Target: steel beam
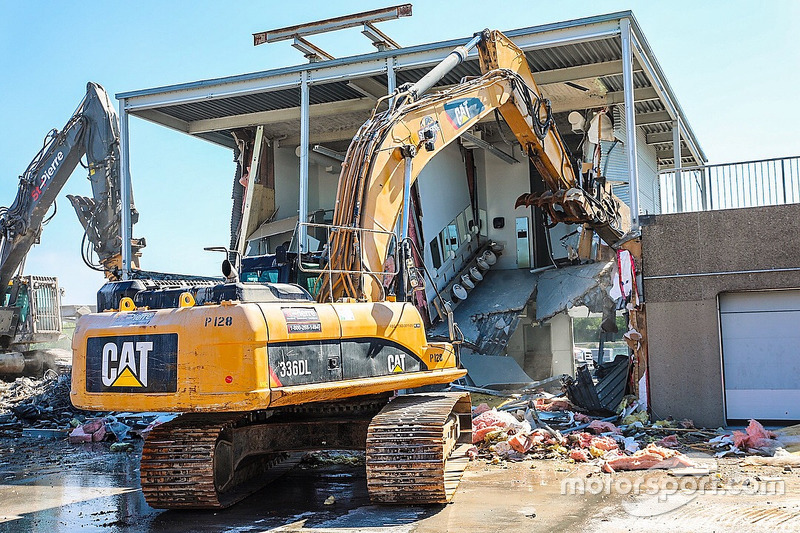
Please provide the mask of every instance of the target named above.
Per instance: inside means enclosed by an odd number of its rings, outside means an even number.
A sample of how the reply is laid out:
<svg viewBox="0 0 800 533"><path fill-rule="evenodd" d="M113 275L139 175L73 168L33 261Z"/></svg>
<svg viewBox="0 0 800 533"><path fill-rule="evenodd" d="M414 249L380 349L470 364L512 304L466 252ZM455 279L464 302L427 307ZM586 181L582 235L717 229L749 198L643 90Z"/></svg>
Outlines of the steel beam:
<svg viewBox="0 0 800 533"><path fill-rule="evenodd" d="M290 108L281 109L210 119L199 120L189 123L188 133L193 134L278 123L302 119L302 106ZM310 117L317 118L337 115L348 112L368 111L373 109L376 101L368 97L355 99L310 105L307 110Z"/></svg>
<svg viewBox="0 0 800 533"><path fill-rule="evenodd" d="M665 159L674 159L677 154L675 150L661 150L656 152L656 156L658 160ZM687 148L682 146L680 150L680 157L685 158L690 157L694 157L692 151ZM687 166L682 170L686 170Z"/></svg>
<svg viewBox="0 0 800 533"><path fill-rule="evenodd" d="M298 220L299 218L298 245L298 250L301 254L306 252L306 226L303 225L308 222L308 185L309 163L309 131L310 127L309 122L309 94L308 71L303 71L301 78L300 129L300 163L299 204Z"/></svg>
<svg viewBox="0 0 800 533"><path fill-rule="evenodd" d="M404 4L395 6L347 15L314 22L266 31L253 34L254 46L291 39L297 36L307 36L354 27L369 23L375 23L412 15L412 4Z"/></svg>
<svg viewBox="0 0 800 533"><path fill-rule="evenodd" d="M121 236L122 279L126 280L130 278L132 254L131 245L132 228L131 223L131 193L132 189L130 171L129 149L130 141L128 112L126 108L126 99L121 99L119 109L120 131L120 163L121 213Z"/></svg>
<svg viewBox="0 0 800 533"><path fill-rule="evenodd" d="M369 77L364 78L359 78L347 81L347 85L367 97L376 99L385 96L387 93L387 88L382 84Z"/></svg>
<svg viewBox="0 0 800 533"><path fill-rule="evenodd" d="M156 124L166 126L172 129L185 133L189 133L189 122L176 118L154 109L147 109L136 112L136 116Z"/></svg>
<svg viewBox="0 0 800 533"><path fill-rule="evenodd" d="M631 47L631 36L630 19L623 17L620 21L621 44L622 48L623 74L624 102L626 122L626 151L628 160L631 222L631 229L634 233L639 230L639 195L638 172L638 161L636 139L636 119L634 103L633 70L633 57Z"/></svg>
<svg viewBox="0 0 800 533"><path fill-rule="evenodd" d="M604 62L536 72L534 74L535 80L539 86L583 79L620 75L622 74L622 60L613 60ZM634 68L634 72L641 72L641 66L635 63Z"/></svg>
<svg viewBox="0 0 800 533"><path fill-rule="evenodd" d="M673 143L673 132L663 132L661 133L651 133L646 135L646 141L648 145L658 144ZM641 127L642 124L639 119L643 115L637 115L637 121Z"/></svg>
<svg viewBox="0 0 800 533"><path fill-rule="evenodd" d="M387 86L387 94L392 95L396 89L396 81L395 58L393 57L387 57L386 60ZM393 98L389 102L390 106L392 104Z"/></svg>
<svg viewBox="0 0 800 533"><path fill-rule="evenodd" d="M310 132L309 137L309 144L323 144L338 141L351 141L358 131L358 127L354 128L344 128L336 130L328 130L317 133ZM298 146L301 140L299 135L293 135L279 140L280 146Z"/></svg>
<svg viewBox="0 0 800 533"><path fill-rule="evenodd" d="M591 109L610 105L623 104L625 101L625 95L624 91L606 93L605 97L579 96L575 99L563 100L552 100L552 111L557 113L561 112L584 109ZM654 100L658 99L656 92L651 88L638 88L633 91L633 101L636 102ZM541 88L545 96L548 94L547 85Z"/></svg>
<svg viewBox="0 0 800 533"><path fill-rule="evenodd" d="M401 48L400 45L384 33L371 23L364 23L361 33L370 39L376 48L381 51L388 49L397 49Z"/></svg>
<svg viewBox="0 0 800 533"><path fill-rule="evenodd" d="M636 114L636 122L638 126L642 126L661 123L668 123L672 121L671 115L665 111L657 111L659 112L641 113Z"/></svg>

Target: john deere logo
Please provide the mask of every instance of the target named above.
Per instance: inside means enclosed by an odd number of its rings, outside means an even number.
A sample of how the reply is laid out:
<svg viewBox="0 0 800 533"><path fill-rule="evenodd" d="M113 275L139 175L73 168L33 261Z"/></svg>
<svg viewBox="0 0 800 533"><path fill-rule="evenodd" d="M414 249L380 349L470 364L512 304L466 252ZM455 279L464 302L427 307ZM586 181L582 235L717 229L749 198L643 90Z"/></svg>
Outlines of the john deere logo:
<svg viewBox="0 0 800 533"><path fill-rule="evenodd" d="M108 337L96 337L87 339L87 392L173 392L177 390L177 350L178 338L177 334L159 334L155 335L135 335Z"/></svg>
<svg viewBox="0 0 800 533"><path fill-rule="evenodd" d="M123 342L120 350L116 343L108 342L103 346L102 361L102 382L105 387L147 387L148 373L148 358L153 349L153 342L146 341L144 342Z"/></svg>

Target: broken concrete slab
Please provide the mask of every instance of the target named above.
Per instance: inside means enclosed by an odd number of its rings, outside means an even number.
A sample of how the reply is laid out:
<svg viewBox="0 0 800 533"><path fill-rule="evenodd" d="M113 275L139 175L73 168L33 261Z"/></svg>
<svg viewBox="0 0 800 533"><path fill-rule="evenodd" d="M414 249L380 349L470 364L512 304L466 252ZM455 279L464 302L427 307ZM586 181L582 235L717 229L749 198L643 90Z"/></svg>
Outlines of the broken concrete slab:
<svg viewBox="0 0 800 533"><path fill-rule="evenodd" d="M547 320L561 312L577 306L585 306L592 312L600 312L614 304L608 293L613 281L614 261L571 266L544 271L538 274L536 293L536 320Z"/></svg>
<svg viewBox="0 0 800 533"><path fill-rule="evenodd" d="M477 387L504 390L521 388L533 382L519 365L514 358L505 356L492 356L462 353L460 358L462 364L468 371L467 380L469 384Z"/></svg>

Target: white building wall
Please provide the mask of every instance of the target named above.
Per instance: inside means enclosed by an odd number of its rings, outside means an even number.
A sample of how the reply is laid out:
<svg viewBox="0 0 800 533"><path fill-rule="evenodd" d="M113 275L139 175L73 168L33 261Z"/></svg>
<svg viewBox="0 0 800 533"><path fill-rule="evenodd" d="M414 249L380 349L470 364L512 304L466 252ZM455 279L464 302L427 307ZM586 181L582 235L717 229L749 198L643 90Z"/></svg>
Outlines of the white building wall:
<svg viewBox="0 0 800 533"><path fill-rule="evenodd" d="M424 241L424 258L427 269L434 277L438 289L442 289L462 266L477 245L476 239L461 245L454 258L442 257L442 263L439 268L434 268L430 251L430 244L446 226L470 205L470 201L466 175L466 168L457 144L451 144L435 156L421 171L417 180L422 211L422 226ZM435 295L434 286L427 284L426 295L429 302Z"/></svg>
<svg viewBox="0 0 800 533"><path fill-rule="evenodd" d="M423 169L420 173L417 180L422 208L423 218L422 222L425 239L429 241L470 204L469 195L467 186L466 169L458 146L454 142L436 155Z"/></svg>
<svg viewBox="0 0 800 533"><path fill-rule="evenodd" d="M275 199L278 210L277 218L281 219L294 216L297 216L299 203L299 159L295 153L295 147L288 147L280 146L275 148Z"/></svg>

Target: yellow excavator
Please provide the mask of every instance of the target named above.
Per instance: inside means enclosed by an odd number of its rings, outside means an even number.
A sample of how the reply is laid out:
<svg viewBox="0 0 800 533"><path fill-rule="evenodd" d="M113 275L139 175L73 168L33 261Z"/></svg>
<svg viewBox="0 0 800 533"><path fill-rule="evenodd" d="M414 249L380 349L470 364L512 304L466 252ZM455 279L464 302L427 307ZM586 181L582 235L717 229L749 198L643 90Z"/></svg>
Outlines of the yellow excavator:
<svg viewBox="0 0 800 533"><path fill-rule="evenodd" d="M299 452L323 449L365 449L370 499L380 503L444 503L452 497L467 461L465 451L471 442L470 397L464 392L433 392L396 395L394 391L447 384L467 374L458 364L458 329L450 320L451 342L429 342L421 315L408 296L419 284L418 273L410 267L406 229L396 244L393 228L408 228L410 186L426 162L492 110L498 109L544 178L552 193L535 199L562 220L590 224L611 244L622 236L618 204L605 187L595 194L580 188L545 101L538 90L522 52L500 32L486 30L455 51L416 84L400 88L392 97L386 110L374 113L351 143L340 179L333 224L328 228L330 256L318 280L318 302L297 284L241 282L234 264L223 261L224 284L206 282L175 289L138 280L109 283L99 291L109 310L80 317L73 340L72 402L81 409L180 412L184 414L151 430L144 445L140 473L146 501L155 508L220 508L234 504L298 462ZM463 82L444 92L424 94L477 45L484 76ZM407 290L389 296L382 286L391 249L402 255L397 261Z"/></svg>

